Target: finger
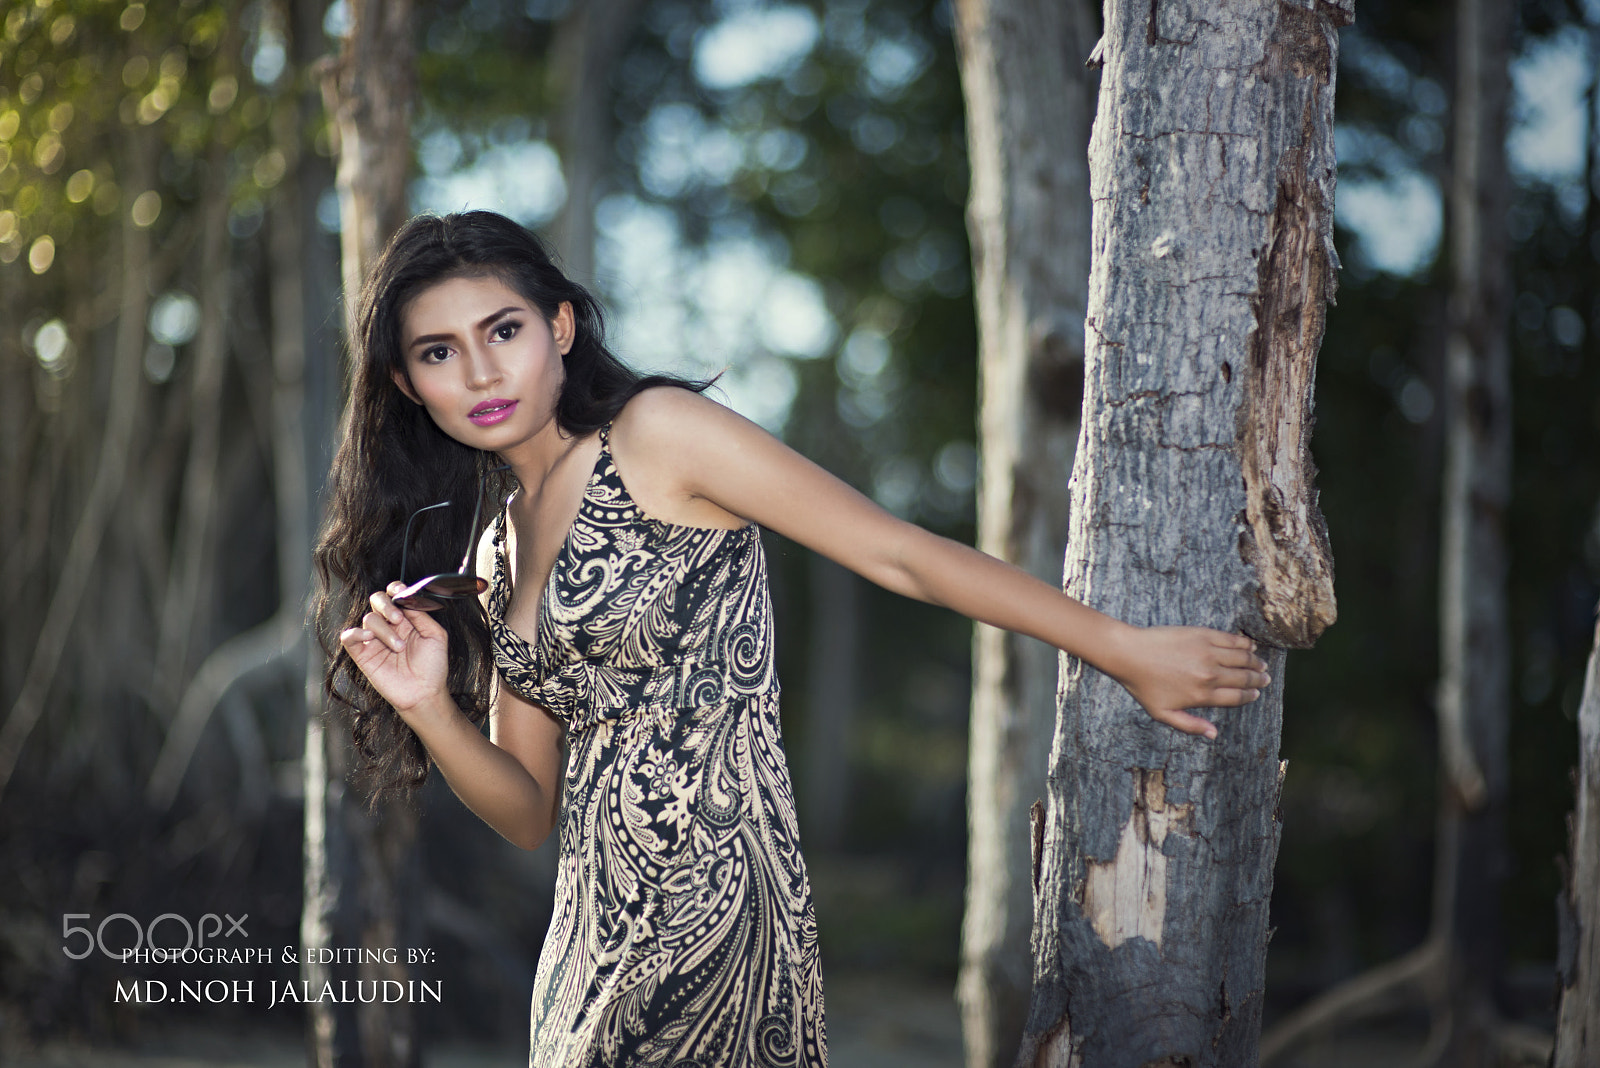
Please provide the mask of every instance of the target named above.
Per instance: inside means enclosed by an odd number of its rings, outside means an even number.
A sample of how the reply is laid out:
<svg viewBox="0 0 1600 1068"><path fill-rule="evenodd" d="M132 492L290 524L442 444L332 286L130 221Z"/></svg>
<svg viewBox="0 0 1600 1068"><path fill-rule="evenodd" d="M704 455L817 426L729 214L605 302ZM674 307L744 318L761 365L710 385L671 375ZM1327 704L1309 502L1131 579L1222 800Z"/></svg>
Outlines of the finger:
<svg viewBox="0 0 1600 1068"><path fill-rule="evenodd" d="M1254 651L1256 647L1254 640L1244 635L1230 632L1212 631L1213 636L1213 644L1224 648Z"/></svg>
<svg viewBox="0 0 1600 1068"><path fill-rule="evenodd" d="M376 591L370 596L369 601L374 611L394 625L398 625L405 619L401 609L393 603L392 596L386 591Z"/></svg>
<svg viewBox="0 0 1600 1068"><path fill-rule="evenodd" d="M443 637L446 633L442 625L430 612L419 609L404 609L405 625L400 629L402 634L409 636L413 634L422 640L431 640Z"/></svg>
<svg viewBox="0 0 1600 1068"><path fill-rule="evenodd" d="M397 652L402 651L405 645L404 638L384 616L376 612L368 612L362 618L362 625L374 638Z"/></svg>
<svg viewBox="0 0 1600 1068"><path fill-rule="evenodd" d="M1233 648L1217 654L1217 662L1223 666L1247 668L1257 672L1264 673L1268 671L1268 663L1257 653L1248 649Z"/></svg>
<svg viewBox="0 0 1600 1068"><path fill-rule="evenodd" d="M1225 688L1215 690L1212 699L1215 707L1235 707L1252 703L1259 700L1262 692L1259 688L1251 687Z"/></svg>
<svg viewBox="0 0 1600 1068"><path fill-rule="evenodd" d="M341 631L340 642L352 659L359 663L366 660L380 648L387 651L369 629L361 627L355 627Z"/></svg>
<svg viewBox="0 0 1600 1068"><path fill-rule="evenodd" d="M1213 723L1181 710L1164 710L1155 717L1164 723L1188 734L1201 735L1209 739L1216 739L1217 729Z"/></svg>
<svg viewBox="0 0 1600 1068"><path fill-rule="evenodd" d="M1217 689L1263 689L1271 684L1271 677L1267 673L1250 669L1230 668L1218 672L1213 686Z"/></svg>

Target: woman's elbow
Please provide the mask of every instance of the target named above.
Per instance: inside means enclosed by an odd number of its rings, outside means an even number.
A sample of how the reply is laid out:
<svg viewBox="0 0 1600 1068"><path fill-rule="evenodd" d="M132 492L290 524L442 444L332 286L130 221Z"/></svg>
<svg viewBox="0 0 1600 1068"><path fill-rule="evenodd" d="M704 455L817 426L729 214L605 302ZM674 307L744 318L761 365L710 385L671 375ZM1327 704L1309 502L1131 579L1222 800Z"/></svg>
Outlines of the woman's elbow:
<svg viewBox="0 0 1600 1068"><path fill-rule="evenodd" d="M529 825L501 829L502 836L513 845L522 850L531 852L539 848L550 836L552 828L548 826L540 827Z"/></svg>

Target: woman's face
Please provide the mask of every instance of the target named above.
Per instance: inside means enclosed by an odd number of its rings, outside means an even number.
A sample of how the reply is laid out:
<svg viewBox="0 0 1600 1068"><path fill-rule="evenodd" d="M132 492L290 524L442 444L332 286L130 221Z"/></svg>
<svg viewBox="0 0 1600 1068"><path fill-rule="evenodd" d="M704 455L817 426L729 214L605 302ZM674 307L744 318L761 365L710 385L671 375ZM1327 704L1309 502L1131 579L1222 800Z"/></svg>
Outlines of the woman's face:
<svg viewBox="0 0 1600 1068"><path fill-rule="evenodd" d="M563 357L573 345L574 325L571 305L563 302L553 320L547 321L534 304L493 275L450 278L428 287L402 307L400 318L402 353L406 373L394 372L394 381L412 400L424 405L437 425L454 439L473 447L501 453L554 428L554 408L564 378Z"/></svg>

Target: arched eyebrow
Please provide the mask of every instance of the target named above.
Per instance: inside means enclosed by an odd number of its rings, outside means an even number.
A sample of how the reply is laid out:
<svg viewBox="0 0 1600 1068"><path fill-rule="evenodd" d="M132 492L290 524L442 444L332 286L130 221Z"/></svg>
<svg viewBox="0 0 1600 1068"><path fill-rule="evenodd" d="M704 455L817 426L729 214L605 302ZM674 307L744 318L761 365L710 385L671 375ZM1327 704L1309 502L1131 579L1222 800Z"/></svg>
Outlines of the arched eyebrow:
<svg viewBox="0 0 1600 1068"><path fill-rule="evenodd" d="M527 311L522 306L506 306L481 319L474 327L478 330L485 329L497 320L510 313ZM454 335L450 333L420 335L408 344L408 349L413 349L419 346L441 341L447 341L453 339Z"/></svg>

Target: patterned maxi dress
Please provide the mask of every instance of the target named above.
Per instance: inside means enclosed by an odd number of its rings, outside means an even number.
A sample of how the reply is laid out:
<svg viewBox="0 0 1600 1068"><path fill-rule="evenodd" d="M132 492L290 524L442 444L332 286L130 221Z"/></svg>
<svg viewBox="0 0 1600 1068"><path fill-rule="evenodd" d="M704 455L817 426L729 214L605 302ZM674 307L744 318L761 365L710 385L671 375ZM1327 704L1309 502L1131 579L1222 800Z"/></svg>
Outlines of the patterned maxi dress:
<svg viewBox="0 0 1600 1068"><path fill-rule="evenodd" d="M509 593L503 510L497 521L489 614L497 667L505 684L563 721L569 749L558 824L559 854L554 913L537 969L531 1009L531 1068L826 1066L826 1035L815 921L779 727L778 685L773 664L771 607L759 530L754 525L728 530L668 524L647 516L634 504L611 461L608 426L600 432L601 452L541 598L536 639L531 645L503 622Z"/></svg>

